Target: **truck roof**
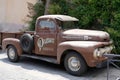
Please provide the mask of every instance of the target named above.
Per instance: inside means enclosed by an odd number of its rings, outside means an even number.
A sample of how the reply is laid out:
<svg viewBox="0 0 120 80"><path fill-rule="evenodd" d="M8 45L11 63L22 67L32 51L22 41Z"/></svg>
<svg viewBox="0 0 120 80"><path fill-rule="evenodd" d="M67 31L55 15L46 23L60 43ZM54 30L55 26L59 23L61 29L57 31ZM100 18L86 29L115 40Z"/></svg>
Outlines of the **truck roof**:
<svg viewBox="0 0 120 80"><path fill-rule="evenodd" d="M50 18L57 19L61 21L79 21L77 18L65 15L46 15L38 17L38 19L43 18Z"/></svg>

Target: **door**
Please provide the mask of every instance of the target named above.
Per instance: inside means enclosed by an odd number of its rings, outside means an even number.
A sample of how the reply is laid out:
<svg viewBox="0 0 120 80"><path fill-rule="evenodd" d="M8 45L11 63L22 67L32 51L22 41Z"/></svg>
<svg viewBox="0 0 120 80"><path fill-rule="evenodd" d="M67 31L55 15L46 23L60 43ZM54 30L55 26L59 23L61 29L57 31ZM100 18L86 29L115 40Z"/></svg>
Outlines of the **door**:
<svg viewBox="0 0 120 80"><path fill-rule="evenodd" d="M57 30L55 21L51 19L41 19L43 20L38 20L37 24L36 28L37 26L36 30L36 34L34 35L36 35L35 40L36 45L35 46L35 50L36 54L43 55L45 55L56 56L57 48L56 49L57 45L57 38L56 40L57 36Z"/></svg>

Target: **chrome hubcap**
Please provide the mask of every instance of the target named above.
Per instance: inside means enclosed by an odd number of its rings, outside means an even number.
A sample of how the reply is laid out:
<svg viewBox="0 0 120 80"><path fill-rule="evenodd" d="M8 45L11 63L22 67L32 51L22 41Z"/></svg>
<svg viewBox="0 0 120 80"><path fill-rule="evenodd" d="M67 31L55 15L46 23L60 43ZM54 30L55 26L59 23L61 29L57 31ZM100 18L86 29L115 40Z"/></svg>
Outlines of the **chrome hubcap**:
<svg viewBox="0 0 120 80"><path fill-rule="evenodd" d="M79 59L75 57L70 57L68 60L68 67L73 71L78 71L80 68L81 67Z"/></svg>
<svg viewBox="0 0 120 80"><path fill-rule="evenodd" d="M10 48L8 51L10 59L14 59L15 57L15 53L14 49Z"/></svg>

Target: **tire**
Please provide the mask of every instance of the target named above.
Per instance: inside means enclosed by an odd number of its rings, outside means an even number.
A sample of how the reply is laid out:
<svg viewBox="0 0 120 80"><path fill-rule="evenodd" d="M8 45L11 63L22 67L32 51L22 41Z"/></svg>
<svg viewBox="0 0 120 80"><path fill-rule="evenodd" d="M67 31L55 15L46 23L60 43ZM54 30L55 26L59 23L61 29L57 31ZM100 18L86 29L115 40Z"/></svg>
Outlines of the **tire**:
<svg viewBox="0 0 120 80"><path fill-rule="evenodd" d="M14 46L9 46L7 50L7 54L9 61L14 62L18 62L19 60L19 58L17 50Z"/></svg>
<svg viewBox="0 0 120 80"><path fill-rule="evenodd" d="M29 34L26 33L25 35L24 33L20 39L20 43L22 48L24 52L29 53L31 53L33 49L33 37Z"/></svg>
<svg viewBox="0 0 120 80"><path fill-rule="evenodd" d="M87 64L86 63L81 55L75 52L71 52L67 54L64 60L64 66L68 73L73 74L71 75L79 76L83 74L85 71L86 73L87 68Z"/></svg>

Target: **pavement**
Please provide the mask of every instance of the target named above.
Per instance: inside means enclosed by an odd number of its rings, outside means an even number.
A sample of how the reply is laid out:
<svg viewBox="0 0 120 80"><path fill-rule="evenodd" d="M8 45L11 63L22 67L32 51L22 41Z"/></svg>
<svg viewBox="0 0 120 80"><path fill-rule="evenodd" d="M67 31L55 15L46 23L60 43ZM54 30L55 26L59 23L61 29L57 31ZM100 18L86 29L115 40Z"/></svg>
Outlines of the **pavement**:
<svg viewBox="0 0 120 80"><path fill-rule="evenodd" d="M58 65L42 61L34 59L23 57L22 57L18 63L14 63L10 62L9 61L6 55L6 53L2 52L0 52L0 80L107 80L107 69L105 68L89 68L87 72L81 76L78 77L74 76L73 76L69 74L65 71L64 67L63 67L60 65ZM110 73L109 80L117 80L115 79L120 78L120 70L115 69L117 68L111 67L110 68Z"/></svg>

